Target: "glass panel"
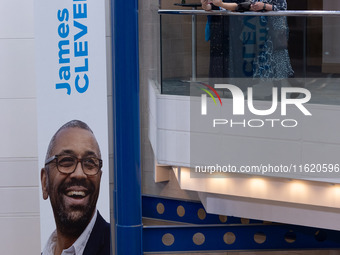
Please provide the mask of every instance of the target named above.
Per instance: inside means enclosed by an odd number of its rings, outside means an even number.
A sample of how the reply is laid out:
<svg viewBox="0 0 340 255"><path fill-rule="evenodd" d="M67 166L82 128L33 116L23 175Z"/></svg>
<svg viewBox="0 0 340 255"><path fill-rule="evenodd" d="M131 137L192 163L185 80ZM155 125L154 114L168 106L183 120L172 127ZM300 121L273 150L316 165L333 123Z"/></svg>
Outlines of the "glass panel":
<svg viewBox="0 0 340 255"><path fill-rule="evenodd" d="M340 105L340 89L338 85L340 76L340 32L340 16L305 15L293 16L270 16L269 12L259 16L248 16L244 14L207 16L201 13L197 16L187 15L162 15L161 33L162 51L162 94L189 95L192 87L198 84L203 84L213 86L218 83L232 83L236 77L239 83L245 77L244 84L236 84L246 90L249 86L253 87L255 100L272 100L272 88L277 86L279 100L281 88L286 87L306 88L311 92L312 98L308 103ZM298 93L289 93L289 97L293 98L302 96ZM227 93L223 93L220 97L231 97ZM192 47L196 47L196 54L192 54Z"/></svg>

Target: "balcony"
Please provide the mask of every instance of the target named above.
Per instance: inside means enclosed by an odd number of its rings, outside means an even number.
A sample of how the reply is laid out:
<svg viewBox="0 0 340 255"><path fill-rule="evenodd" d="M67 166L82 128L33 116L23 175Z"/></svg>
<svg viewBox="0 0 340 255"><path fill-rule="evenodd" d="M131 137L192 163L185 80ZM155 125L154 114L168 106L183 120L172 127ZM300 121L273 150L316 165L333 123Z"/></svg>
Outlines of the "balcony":
<svg viewBox="0 0 340 255"><path fill-rule="evenodd" d="M339 90L340 66L339 25L340 11L285 11L253 13L240 13L225 11L177 10L160 10L161 24L161 85L150 83L150 131L149 136L158 164L172 166L182 189L197 191L208 212L295 224L328 228L340 230L338 215L340 198L337 191L340 187L338 154L340 150L340 140L337 129L340 124ZM163 167L155 169L155 181L166 180ZM306 212L315 217L326 217L324 222L316 222L310 217L304 217ZM206 31L208 18L210 22L210 39L208 40Z"/></svg>

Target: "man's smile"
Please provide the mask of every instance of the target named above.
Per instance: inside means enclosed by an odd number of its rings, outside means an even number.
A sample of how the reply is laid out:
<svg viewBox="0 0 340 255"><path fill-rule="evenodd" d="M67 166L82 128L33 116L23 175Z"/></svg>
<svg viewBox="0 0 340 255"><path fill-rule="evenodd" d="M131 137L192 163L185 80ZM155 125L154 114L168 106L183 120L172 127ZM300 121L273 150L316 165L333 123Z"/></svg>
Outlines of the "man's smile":
<svg viewBox="0 0 340 255"><path fill-rule="evenodd" d="M73 206L87 206L89 202L90 194L91 194L90 190L82 186L71 186L63 190L63 192L62 192L64 199L63 198L66 207Z"/></svg>
<svg viewBox="0 0 340 255"><path fill-rule="evenodd" d="M83 191L70 191L66 193L67 196L75 198L81 198L86 196L85 192Z"/></svg>

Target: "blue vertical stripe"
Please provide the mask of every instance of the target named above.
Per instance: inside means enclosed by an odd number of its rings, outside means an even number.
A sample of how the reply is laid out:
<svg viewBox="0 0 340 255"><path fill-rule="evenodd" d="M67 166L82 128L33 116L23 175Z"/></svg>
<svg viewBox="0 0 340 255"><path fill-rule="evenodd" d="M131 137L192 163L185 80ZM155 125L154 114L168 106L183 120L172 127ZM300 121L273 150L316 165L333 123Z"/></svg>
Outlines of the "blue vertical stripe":
<svg viewBox="0 0 340 255"><path fill-rule="evenodd" d="M140 128L139 105L139 62L138 39L138 0L120 1L122 0L112 0L112 29L113 43L112 47L113 81L113 108L114 150L114 207L115 243L113 249L117 255L135 254L134 255L142 254L141 185L140 156Z"/></svg>

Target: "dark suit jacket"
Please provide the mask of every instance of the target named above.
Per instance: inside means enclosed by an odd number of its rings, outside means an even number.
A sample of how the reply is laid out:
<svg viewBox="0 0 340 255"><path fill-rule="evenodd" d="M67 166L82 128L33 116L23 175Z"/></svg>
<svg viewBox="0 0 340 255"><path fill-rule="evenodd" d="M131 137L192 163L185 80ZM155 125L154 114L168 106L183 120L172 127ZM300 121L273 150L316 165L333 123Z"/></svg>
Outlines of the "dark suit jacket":
<svg viewBox="0 0 340 255"><path fill-rule="evenodd" d="M98 212L96 221L85 248L83 255L110 255L110 245L111 241L110 228L110 224L106 222Z"/></svg>

